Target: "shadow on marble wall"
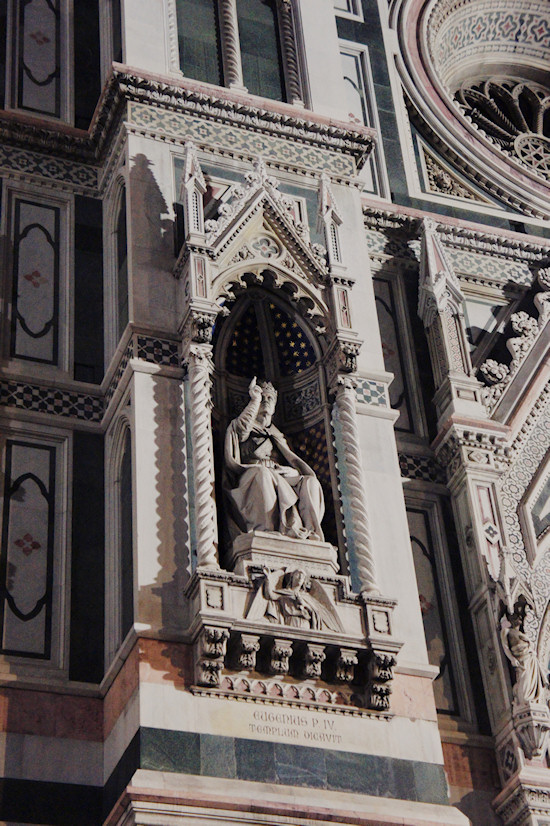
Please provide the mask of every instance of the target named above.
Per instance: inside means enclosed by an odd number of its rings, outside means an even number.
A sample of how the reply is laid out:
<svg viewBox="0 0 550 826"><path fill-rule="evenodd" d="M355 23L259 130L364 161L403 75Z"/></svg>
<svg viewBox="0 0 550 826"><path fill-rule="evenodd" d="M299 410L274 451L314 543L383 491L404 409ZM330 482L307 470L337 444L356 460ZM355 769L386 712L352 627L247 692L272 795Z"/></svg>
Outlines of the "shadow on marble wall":
<svg viewBox="0 0 550 826"><path fill-rule="evenodd" d="M188 477L185 443L183 404L183 385L181 381L164 378L154 378L155 424L155 457L156 475L155 479L156 499L155 505L157 550L159 574L156 583L151 586L150 598L161 600L162 631L171 634L182 630L187 621L183 591L191 573L190 540L187 481ZM140 599L148 597L141 588Z"/></svg>
<svg viewBox="0 0 550 826"><path fill-rule="evenodd" d="M169 217L171 212L154 174L155 163L140 152L131 158L129 211L131 215L132 251L131 267L132 273L132 293L134 308L134 321L151 323L160 329L172 330L175 322L175 295L176 283L172 273L174 262L173 238L174 234L174 220Z"/></svg>

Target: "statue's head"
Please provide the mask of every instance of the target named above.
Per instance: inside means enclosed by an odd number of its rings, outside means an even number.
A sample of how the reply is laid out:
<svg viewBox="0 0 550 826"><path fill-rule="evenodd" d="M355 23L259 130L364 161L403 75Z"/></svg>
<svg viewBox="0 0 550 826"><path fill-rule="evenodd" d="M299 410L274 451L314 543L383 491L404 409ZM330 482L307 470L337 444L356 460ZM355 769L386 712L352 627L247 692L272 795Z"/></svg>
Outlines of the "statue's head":
<svg viewBox="0 0 550 826"><path fill-rule="evenodd" d="M310 584L309 578L305 571L301 569L296 569L286 572L283 578L283 587L285 587L294 590L299 590L303 588L307 589Z"/></svg>
<svg viewBox="0 0 550 826"><path fill-rule="evenodd" d="M258 418L261 418L265 424L269 424L274 413L277 401L277 392L273 385L269 382L263 382L259 385L261 389L261 400L259 409Z"/></svg>

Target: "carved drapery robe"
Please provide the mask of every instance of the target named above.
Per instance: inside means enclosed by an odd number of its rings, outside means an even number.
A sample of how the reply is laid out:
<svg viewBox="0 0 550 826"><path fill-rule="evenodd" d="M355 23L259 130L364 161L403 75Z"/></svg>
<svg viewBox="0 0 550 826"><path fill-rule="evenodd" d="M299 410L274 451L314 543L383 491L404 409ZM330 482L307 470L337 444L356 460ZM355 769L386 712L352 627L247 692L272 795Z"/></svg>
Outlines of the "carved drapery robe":
<svg viewBox="0 0 550 826"><path fill-rule="evenodd" d="M231 516L242 531L249 532L256 530L279 533L296 538L324 540L321 523L324 512L324 499L322 490L313 470L290 449L283 434L272 423L265 427L257 426L256 419L258 405L252 400L237 418L230 423L225 437L225 489L232 511Z"/></svg>

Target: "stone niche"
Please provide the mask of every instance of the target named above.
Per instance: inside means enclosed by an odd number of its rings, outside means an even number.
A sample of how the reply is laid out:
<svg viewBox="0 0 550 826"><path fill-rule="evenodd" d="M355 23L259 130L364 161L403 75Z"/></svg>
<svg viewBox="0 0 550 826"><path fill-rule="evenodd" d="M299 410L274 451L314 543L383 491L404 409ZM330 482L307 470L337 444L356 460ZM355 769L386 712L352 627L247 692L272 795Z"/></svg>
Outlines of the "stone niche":
<svg viewBox="0 0 550 826"><path fill-rule="evenodd" d="M328 320L306 312L295 294L277 287L276 273L263 265L259 271L246 272L232 284L213 333L213 426L220 569L209 562L198 567L187 586L194 656L193 693L346 709L350 712L389 715L393 668L400 645L392 635L392 599L353 594L337 553L346 543L337 491L337 464L331 430L327 360L335 348L327 338ZM278 245L272 234L260 239L267 254L277 255Z"/></svg>

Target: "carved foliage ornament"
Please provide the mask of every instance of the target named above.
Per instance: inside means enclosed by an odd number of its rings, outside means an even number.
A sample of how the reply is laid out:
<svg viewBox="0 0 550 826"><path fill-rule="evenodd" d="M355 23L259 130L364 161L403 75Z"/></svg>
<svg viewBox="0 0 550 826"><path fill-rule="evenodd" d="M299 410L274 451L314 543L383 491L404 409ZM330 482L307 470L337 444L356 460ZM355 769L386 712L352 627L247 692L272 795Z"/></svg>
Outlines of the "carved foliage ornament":
<svg viewBox="0 0 550 826"><path fill-rule="evenodd" d="M480 366L480 372L489 386L482 392L482 398L488 410L492 411L524 361L542 332L550 315L550 271L547 267L538 271L538 283L544 289L535 295L534 303L539 315L537 319L523 311L512 314L510 319L512 331L518 335L512 336L507 340L506 345L512 357L510 365L498 362L493 359L488 359Z"/></svg>

